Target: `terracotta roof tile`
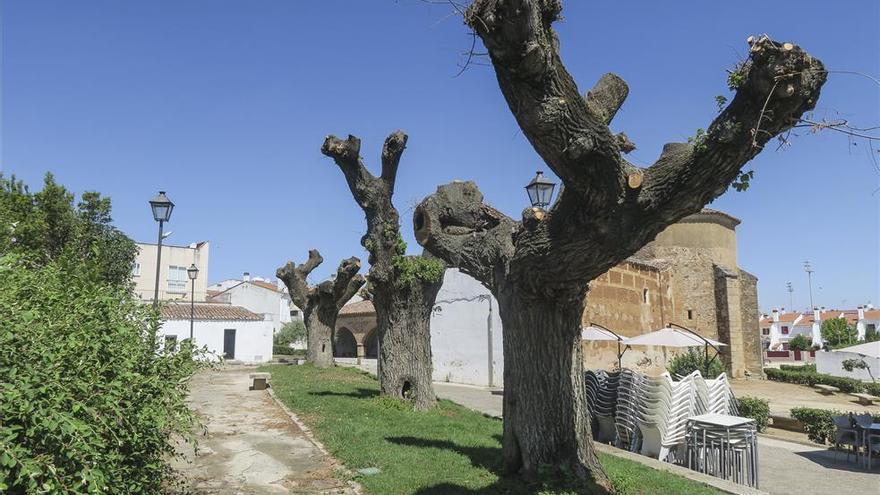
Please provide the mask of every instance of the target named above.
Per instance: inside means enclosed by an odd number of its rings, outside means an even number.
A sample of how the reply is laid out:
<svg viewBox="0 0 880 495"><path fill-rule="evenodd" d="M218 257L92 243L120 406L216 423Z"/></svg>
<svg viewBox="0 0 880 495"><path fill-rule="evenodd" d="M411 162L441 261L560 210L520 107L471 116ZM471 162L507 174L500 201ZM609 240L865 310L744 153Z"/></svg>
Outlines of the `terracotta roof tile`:
<svg viewBox="0 0 880 495"><path fill-rule="evenodd" d="M269 282L261 281L256 281L252 280L248 283L264 288L271 290L275 292L281 292L277 286Z"/></svg>
<svg viewBox="0 0 880 495"><path fill-rule="evenodd" d="M364 300L358 302L347 304L339 312L340 315L371 315L375 314L375 309L372 302L368 300Z"/></svg>
<svg viewBox="0 0 880 495"><path fill-rule="evenodd" d="M199 303L194 305L194 317L196 320L245 321L262 321L263 317L242 307L223 304ZM174 302L164 302L161 307L161 318L167 320L189 320L190 316L190 304L185 304Z"/></svg>
<svg viewBox="0 0 880 495"><path fill-rule="evenodd" d="M880 310L867 310L863 313L865 314L865 319L876 320L876 319L880 319Z"/></svg>

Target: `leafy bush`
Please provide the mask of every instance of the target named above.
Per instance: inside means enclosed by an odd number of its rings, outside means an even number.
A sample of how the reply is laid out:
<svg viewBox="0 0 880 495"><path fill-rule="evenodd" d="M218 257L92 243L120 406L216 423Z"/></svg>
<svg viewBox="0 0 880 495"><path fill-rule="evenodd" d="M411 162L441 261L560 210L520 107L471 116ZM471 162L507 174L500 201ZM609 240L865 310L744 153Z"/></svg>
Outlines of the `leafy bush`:
<svg viewBox="0 0 880 495"><path fill-rule="evenodd" d="M803 372L817 373L816 363L809 363L811 364L795 365L781 364L779 368L784 371Z"/></svg>
<svg viewBox="0 0 880 495"><path fill-rule="evenodd" d="M803 423L805 432L807 433L809 439L817 443L823 444L832 442L835 428L833 422L833 417L845 414L837 410L833 410L809 408L800 407L791 409L792 417ZM875 422L880 422L880 415L874 414L873 418Z"/></svg>
<svg viewBox="0 0 880 495"><path fill-rule="evenodd" d="M824 341L832 348L850 344L856 342L858 333L856 327L848 324L845 318L834 318L822 321L821 328L821 334Z"/></svg>
<svg viewBox="0 0 880 495"><path fill-rule="evenodd" d="M708 374L706 374L705 357L704 352L692 349L688 349L688 351L674 356L670 361L666 369L673 375L685 376L696 370L700 372L706 378L713 379L725 371L724 365L718 357L711 361Z"/></svg>
<svg viewBox="0 0 880 495"><path fill-rule="evenodd" d="M802 334L799 334L790 340L788 345L790 350L803 351L809 351L812 347L812 339L809 338Z"/></svg>
<svg viewBox="0 0 880 495"><path fill-rule="evenodd" d="M34 493L73 494L159 494L170 473L166 461L174 452L170 438L192 439L194 418L186 404L187 380L199 365L194 358L202 354L184 343L179 351L165 352L157 341L158 320L154 310L138 303L127 288L107 280L105 265L85 262L78 265L55 261L39 265L23 256L3 255L0 261L0 394L0 492L14 494Z"/></svg>
<svg viewBox="0 0 880 495"><path fill-rule="evenodd" d="M295 349L291 347L278 345L273 345L273 355L287 356L296 357L300 357L305 358L306 353L305 349Z"/></svg>
<svg viewBox="0 0 880 495"><path fill-rule="evenodd" d="M755 420L758 431L764 431L769 422L770 414L769 402L767 400L754 397L749 397L745 396L737 399L737 405L740 416L750 418Z"/></svg>
<svg viewBox="0 0 880 495"><path fill-rule="evenodd" d="M865 392L876 397L880 397L880 383L864 383Z"/></svg>
<svg viewBox="0 0 880 495"><path fill-rule="evenodd" d="M302 321L292 321L287 323L274 335L273 340L275 347L285 347L289 348L291 344L300 343L306 341L306 327ZM274 352L277 354L291 354L291 352Z"/></svg>
<svg viewBox="0 0 880 495"><path fill-rule="evenodd" d="M873 325L866 328L865 335L865 342L871 342L875 341L880 340L880 332Z"/></svg>
<svg viewBox="0 0 880 495"><path fill-rule="evenodd" d="M860 392L864 390L865 384L858 380L850 378L840 377L812 372L802 371L789 371L778 369L766 368L765 373L770 380L812 386L819 384L834 386L847 393Z"/></svg>
<svg viewBox="0 0 880 495"><path fill-rule="evenodd" d="M799 407L801 408L791 408L792 417L803 423L805 432L810 440L820 444L824 444L833 439L834 430L833 417L842 415L841 411Z"/></svg>

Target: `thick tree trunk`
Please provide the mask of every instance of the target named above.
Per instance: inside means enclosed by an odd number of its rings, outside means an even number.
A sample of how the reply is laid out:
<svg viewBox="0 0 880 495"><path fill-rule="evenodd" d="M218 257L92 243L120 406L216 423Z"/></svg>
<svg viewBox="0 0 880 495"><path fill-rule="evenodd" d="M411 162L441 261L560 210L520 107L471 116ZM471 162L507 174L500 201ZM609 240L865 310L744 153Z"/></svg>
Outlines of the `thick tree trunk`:
<svg viewBox="0 0 880 495"><path fill-rule="evenodd" d="M335 314L330 322L327 314L322 316L318 310L310 312L306 317L307 337L307 360L315 366L321 368L332 366L333 362L332 336L335 323Z"/></svg>
<svg viewBox="0 0 880 495"><path fill-rule="evenodd" d="M393 397L412 400L416 410L427 410L434 406L436 400L432 385L432 364L430 330L430 318L436 296L442 284L442 277L432 283L419 280L409 283L399 283L391 287L376 288L373 301L378 321L379 354L378 361L378 374L382 394Z"/></svg>
<svg viewBox="0 0 880 495"><path fill-rule="evenodd" d="M579 477L596 484L596 492L611 490L610 482L599 462L592 444L583 375L583 359L580 334L581 320L585 302L561 303L555 299L522 299L513 288L498 293L499 309L504 331L504 404L503 456L506 470L512 472L535 473L541 465L567 466Z"/></svg>

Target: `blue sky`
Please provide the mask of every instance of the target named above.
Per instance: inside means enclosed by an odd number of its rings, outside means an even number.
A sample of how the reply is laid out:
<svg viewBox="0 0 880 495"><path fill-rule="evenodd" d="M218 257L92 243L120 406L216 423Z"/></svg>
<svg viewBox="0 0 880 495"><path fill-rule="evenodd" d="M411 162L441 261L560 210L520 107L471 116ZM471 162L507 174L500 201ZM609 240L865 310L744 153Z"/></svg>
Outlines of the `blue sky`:
<svg viewBox="0 0 880 495"><path fill-rule="evenodd" d="M2 2L2 170L37 186L47 170L76 193L94 189L113 197L115 223L137 240L153 242L157 231L146 202L162 188L177 204L170 226L173 243L211 240L211 282L248 272L267 276L288 259L303 260L309 248L318 247L327 261L314 274L317 281L333 271L341 257L366 256L359 244L365 223L336 166L318 152L326 134L359 135L366 163L376 169L383 137L399 127L411 136L400 167L396 196L411 252L418 252L409 226L412 205L450 179L475 179L490 202L515 218L528 202L522 187L543 165L517 127L499 91L491 67L476 65L454 78L471 41L466 28L446 7L410 0L292 2L207 0L135 2L18 0ZM584 92L605 72L616 72L629 82L630 96L611 127L626 132L639 148L628 157L640 165L651 164L666 141L683 141L714 118L714 95L726 94L726 71L747 51L746 37L763 33L800 44L834 71L854 71L880 76L880 5L877 1L728 2L568 1L558 28L564 62ZM751 188L745 193L728 192L711 206L743 219L738 229L740 265L758 276L761 307L789 304L784 282L792 280L796 307L808 305L804 259L813 262L815 302L832 308L878 302L878 173L862 141L853 147L841 134L802 132L785 151L766 150L748 166L757 172ZM880 124L879 85L862 76L832 72L819 101L816 116L841 116L866 127Z"/></svg>

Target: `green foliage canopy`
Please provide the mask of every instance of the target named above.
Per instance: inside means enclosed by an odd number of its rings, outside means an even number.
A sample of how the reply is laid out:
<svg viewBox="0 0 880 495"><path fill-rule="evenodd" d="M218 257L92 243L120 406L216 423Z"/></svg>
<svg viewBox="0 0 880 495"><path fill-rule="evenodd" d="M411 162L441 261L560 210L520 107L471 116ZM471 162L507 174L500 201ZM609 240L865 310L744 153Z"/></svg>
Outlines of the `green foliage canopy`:
<svg viewBox="0 0 880 495"><path fill-rule="evenodd" d="M711 354L708 376L706 373L706 363L705 354L702 349L698 351L690 347L687 352L676 354L668 364L667 369L671 375L685 376L695 371L699 371L705 378L714 379L726 370L719 357L712 360Z"/></svg>
<svg viewBox="0 0 880 495"><path fill-rule="evenodd" d="M74 204L74 195L55 182L53 174L46 174L42 190L33 194L26 185L12 177L8 179L0 176L0 254L16 254L39 266L58 260L63 264L78 264L86 261L98 268L101 278L115 285L126 286L130 283L131 270L137 252L135 243L123 233L111 225L111 201L96 192L86 192L82 194L78 203Z"/></svg>

